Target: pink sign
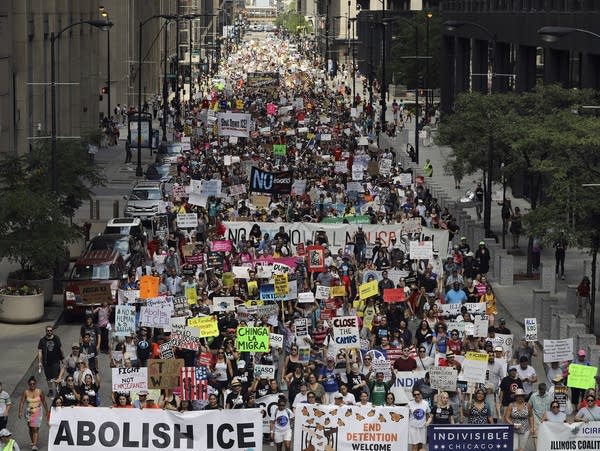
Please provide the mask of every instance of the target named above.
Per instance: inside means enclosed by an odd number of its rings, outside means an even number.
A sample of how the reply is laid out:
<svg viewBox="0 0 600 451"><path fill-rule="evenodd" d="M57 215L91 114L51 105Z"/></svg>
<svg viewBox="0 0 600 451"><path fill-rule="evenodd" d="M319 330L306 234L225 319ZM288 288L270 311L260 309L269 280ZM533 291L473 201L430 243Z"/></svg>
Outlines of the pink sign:
<svg viewBox="0 0 600 451"><path fill-rule="evenodd" d="M211 250L214 252L230 252L232 249L232 241L230 240L221 240L219 241L213 241L211 244Z"/></svg>

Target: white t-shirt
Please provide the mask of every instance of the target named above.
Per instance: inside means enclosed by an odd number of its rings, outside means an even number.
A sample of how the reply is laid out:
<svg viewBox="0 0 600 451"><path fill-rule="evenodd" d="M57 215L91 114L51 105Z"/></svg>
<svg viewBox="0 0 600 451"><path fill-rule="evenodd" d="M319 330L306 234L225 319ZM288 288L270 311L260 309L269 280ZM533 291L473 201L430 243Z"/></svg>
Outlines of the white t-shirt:
<svg viewBox="0 0 600 451"><path fill-rule="evenodd" d="M274 428L274 432L279 433L286 432L291 430L291 420L294 416L293 412L289 409L285 408L283 411L278 408L273 414Z"/></svg>
<svg viewBox="0 0 600 451"><path fill-rule="evenodd" d="M518 377L522 380L523 385L523 389L525 393L530 394L533 390L533 383L529 381L525 381L526 378L530 379L531 377L536 376L535 369L529 365L523 370L519 364L517 367L517 373Z"/></svg>
<svg viewBox="0 0 600 451"><path fill-rule="evenodd" d="M428 402L423 400L419 402L414 402L416 401L412 400L408 402L409 414L409 426L416 428L423 428L426 426L427 416L430 412L430 408Z"/></svg>
<svg viewBox="0 0 600 451"><path fill-rule="evenodd" d="M6 414L7 406L11 405L10 395L5 391L3 390L1 391L0 392L0 417L2 417L6 416Z"/></svg>

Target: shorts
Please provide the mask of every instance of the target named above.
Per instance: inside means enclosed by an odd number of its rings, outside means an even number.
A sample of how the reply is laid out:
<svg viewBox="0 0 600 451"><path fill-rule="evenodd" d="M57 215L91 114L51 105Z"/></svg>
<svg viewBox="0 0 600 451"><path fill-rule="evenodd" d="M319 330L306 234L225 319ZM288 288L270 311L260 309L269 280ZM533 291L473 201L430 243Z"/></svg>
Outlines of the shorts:
<svg viewBox="0 0 600 451"><path fill-rule="evenodd" d="M44 365L44 371L46 378L46 380L50 380L57 379L60 373L61 366L60 362L59 362L48 365Z"/></svg>
<svg viewBox="0 0 600 451"><path fill-rule="evenodd" d="M514 433L513 446L513 450L515 451L521 449L525 449L527 445L528 439L530 434L530 430L522 434L516 433Z"/></svg>
<svg viewBox="0 0 600 451"><path fill-rule="evenodd" d="M289 430L280 432L274 432L274 443L281 443L285 441L291 441L292 439L292 431L290 428Z"/></svg>
<svg viewBox="0 0 600 451"><path fill-rule="evenodd" d="M408 444L425 444L427 441L427 427L418 428L410 427L409 425Z"/></svg>
<svg viewBox="0 0 600 451"><path fill-rule="evenodd" d="M6 428L8 420L8 417L4 416L2 417L0 417L0 429L2 429Z"/></svg>

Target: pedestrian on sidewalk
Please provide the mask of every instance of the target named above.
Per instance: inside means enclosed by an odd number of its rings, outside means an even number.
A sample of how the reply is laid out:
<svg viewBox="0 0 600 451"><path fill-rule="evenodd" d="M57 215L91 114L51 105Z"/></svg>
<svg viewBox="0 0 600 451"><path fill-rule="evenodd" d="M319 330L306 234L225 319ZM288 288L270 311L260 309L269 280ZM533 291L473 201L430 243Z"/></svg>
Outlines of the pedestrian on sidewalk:
<svg viewBox="0 0 600 451"><path fill-rule="evenodd" d="M576 290L577 304L578 307L576 316L579 317L587 318L589 313L590 301L590 281L588 277L584 276L581 281Z"/></svg>
<svg viewBox="0 0 600 451"><path fill-rule="evenodd" d="M430 160L431 159L426 159L426 161L423 167L423 171L425 176L428 177L432 177L433 175L433 166Z"/></svg>
<svg viewBox="0 0 600 451"><path fill-rule="evenodd" d="M1 381L0 384L0 429L6 428L8 420L8 416L12 406L12 401L11 403L10 395L4 390Z"/></svg>
<svg viewBox="0 0 600 451"><path fill-rule="evenodd" d="M129 138L130 137L128 137L125 143L126 157L125 164L131 163L132 159L131 142Z"/></svg>
<svg viewBox="0 0 600 451"><path fill-rule="evenodd" d="M39 340L38 347L38 371L41 373L43 367L49 390L47 396L54 397L54 385L58 379L61 371L61 368L64 358L61 341L58 336L54 335L54 330L52 326L46 326L46 335Z"/></svg>
<svg viewBox="0 0 600 451"><path fill-rule="evenodd" d="M566 255L566 251L568 244L563 232L561 232L559 238L555 241L553 246L555 249L555 263L556 261L555 269L555 273L557 278L559 275L559 268L560 270L560 276L563 281L564 279L564 264Z"/></svg>
<svg viewBox="0 0 600 451"><path fill-rule="evenodd" d="M513 213L510 218L510 227L509 231L511 232L513 239L513 249L519 249L519 238L522 231L522 218L519 207L515 207Z"/></svg>
<svg viewBox="0 0 600 451"><path fill-rule="evenodd" d="M8 429L4 428L0 430L0 446L2 446L2 451L20 451L20 448L16 441L12 437L12 433Z"/></svg>
<svg viewBox="0 0 600 451"><path fill-rule="evenodd" d="M475 201L477 220L481 220L482 216L484 192L481 182L477 182L477 185L474 193L475 195Z"/></svg>

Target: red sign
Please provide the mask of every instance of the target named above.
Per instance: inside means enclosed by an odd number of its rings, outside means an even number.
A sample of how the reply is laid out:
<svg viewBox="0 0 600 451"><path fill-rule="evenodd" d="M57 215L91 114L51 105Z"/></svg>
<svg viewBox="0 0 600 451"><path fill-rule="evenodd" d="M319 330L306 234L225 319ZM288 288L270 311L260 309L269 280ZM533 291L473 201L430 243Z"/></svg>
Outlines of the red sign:
<svg viewBox="0 0 600 451"><path fill-rule="evenodd" d="M324 247L317 245L307 246L308 262L308 272L321 272L325 271L325 266Z"/></svg>
<svg viewBox="0 0 600 451"><path fill-rule="evenodd" d="M196 254L194 255L190 255L185 257L185 262L188 264L202 264L204 259L204 254Z"/></svg>
<svg viewBox="0 0 600 451"><path fill-rule="evenodd" d="M403 288L396 288L394 289L384 289L383 294L383 298L385 303L403 302L407 300L405 293Z"/></svg>

